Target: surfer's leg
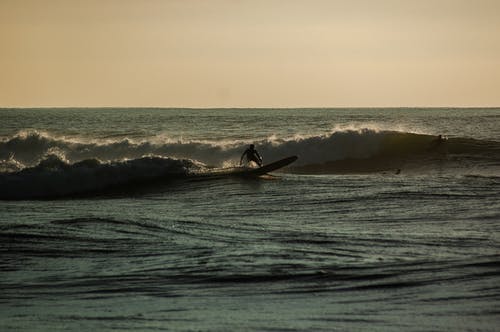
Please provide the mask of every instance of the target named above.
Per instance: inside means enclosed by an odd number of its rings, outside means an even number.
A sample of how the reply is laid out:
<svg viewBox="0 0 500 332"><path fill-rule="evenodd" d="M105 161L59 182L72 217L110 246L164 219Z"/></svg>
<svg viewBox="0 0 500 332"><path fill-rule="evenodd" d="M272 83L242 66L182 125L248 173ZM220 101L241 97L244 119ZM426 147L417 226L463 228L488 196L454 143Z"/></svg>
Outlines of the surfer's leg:
<svg viewBox="0 0 500 332"><path fill-rule="evenodd" d="M251 161L252 161L260 167L262 166L262 165L261 161L256 157L254 155L251 159Z"/></svg>

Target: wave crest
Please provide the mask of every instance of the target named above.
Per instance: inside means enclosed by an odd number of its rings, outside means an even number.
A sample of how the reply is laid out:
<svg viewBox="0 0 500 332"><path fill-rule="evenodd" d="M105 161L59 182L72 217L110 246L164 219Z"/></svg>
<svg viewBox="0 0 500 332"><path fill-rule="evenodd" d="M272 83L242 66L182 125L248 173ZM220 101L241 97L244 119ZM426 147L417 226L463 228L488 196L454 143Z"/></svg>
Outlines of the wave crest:
<svg viewBox="0 0 500 332"><path fill-rule="evenodd" d="M135 159L147 155L153 155L165 157L194 159L210 165L219 166L231 159L238 159L245 146L250 143L256 144L260 152L269 159L276 159L292 155L299 155L301 164L319 163L350 158L366 158L377 154L398 151L403 152L424 147L432 140L433 136L400 132L380 131L373 129L354 129L336 131L322 135L298 136L283 138L272 136L267 139L256 142L247 142L239 141L227 142L172 139L167 137L138 141L125 138L117 140L79 140L63 137L53 136L46 132L30 131L22 131L13 137L0 142L0 159L6 160L14 156L15 160L27 166L33 166L37 164L49 154L57 154L60 158L73 162L89 159L98 159L107 162L126 159Z"/></svg>

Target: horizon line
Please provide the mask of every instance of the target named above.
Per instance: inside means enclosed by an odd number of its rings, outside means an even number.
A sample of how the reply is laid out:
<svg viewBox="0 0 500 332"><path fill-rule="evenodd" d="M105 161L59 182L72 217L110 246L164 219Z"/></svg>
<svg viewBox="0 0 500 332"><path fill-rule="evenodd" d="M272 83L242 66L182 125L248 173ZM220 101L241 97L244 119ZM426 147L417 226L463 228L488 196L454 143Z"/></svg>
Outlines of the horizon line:
<svg viewBox="0 0 500 332"><path fill-rule="evenodd" d="M274 110L299 109L493 109L500 108L500 104L499 106L308 106L286 107L243 107L239 106L233 107L193 107L179 106L181 107L173 106L40 106L18 107L20 106L8 107L0 106L0 110L13 109L169 109L173 110L177 109L194 110L238 110L251 109Z"/></svg>

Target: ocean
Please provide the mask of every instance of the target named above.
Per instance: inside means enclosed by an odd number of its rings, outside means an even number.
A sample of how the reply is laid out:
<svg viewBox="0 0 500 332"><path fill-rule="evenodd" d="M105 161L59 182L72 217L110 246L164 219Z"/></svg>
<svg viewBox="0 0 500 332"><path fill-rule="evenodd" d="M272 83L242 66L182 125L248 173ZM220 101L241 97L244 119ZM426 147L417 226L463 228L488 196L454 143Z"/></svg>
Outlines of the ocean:
<svg viewBox="0 0 500 332"><path fill-rule="evenodd" d="M345 109L213 109L46 108L42 109L0 109L0 331L385 331L500 331L500 108L453 109L395 108ZM287 167L260 178L236 177L241 154L249 144L254 144L266 164L295 154L299 159Z"/></svg>

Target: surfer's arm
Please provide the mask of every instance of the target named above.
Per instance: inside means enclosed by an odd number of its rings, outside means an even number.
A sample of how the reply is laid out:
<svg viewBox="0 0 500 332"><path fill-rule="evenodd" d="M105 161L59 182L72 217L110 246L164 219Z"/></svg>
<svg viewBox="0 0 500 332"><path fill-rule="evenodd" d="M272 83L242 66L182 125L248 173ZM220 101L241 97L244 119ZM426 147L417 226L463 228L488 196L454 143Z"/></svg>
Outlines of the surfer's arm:
<svg viewBox="0 0 500 332"><path fill-rule="evenodd" d="M243 159L246 154L246 150L242 155L240 159L239 165L242 165Z"/></svg>
<svg viewBox="0 0 500 332"><path fill-rule="evenodd" d="M255 150L255 155L256 155L260 162L261 165L263 160L263 159L260 154L256 151Z"/></svg>

